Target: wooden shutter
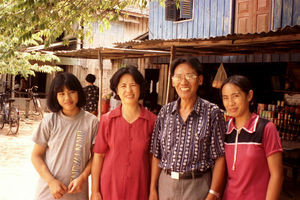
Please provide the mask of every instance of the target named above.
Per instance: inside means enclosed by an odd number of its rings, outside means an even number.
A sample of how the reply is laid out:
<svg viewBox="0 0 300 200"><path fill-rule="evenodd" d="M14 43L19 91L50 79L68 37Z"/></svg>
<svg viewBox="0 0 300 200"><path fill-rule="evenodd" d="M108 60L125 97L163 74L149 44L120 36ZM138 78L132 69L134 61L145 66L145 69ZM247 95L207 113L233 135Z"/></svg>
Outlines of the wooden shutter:
<svg viewBox="0 0 300 200"><path fill-rule="evenodd" d="M178 14L177 14L178 12L176 6L176 0L166 0L165 3L165 20L168 21L176 21L178 18Z"/></svg>
<svg viewBox="0 0 300 200"><path fill-rule="evenodd" d="M235 28L235 32L238 33L243 33L243 34L247 33L251 33L254 31L252 30L253 24L253 5L251 1L252 0L236 0L236 7Z"/></svg>
<svg viewBox="0 0 300 200"><path fill-rule="evenodd" d="M180 19L192 19L193 15L193 0L181 0L180 3Z"/></svg>
<svg viewBox="0 0 300 200"><path fill-rule="evenodd" d="M266 32L270 31L270 22L271 4L270 0L236 0L236 6L235 29L235 33L244 33L242 34L251 33L255 33Z"/></svg>
<svg viewBox="0 0 300 200"><path fill-rule="evenodd" d="M270 30L270 15L271 11L270 0L254 0L254 22L253 27L254 31L259 33L262 32L269 32Z"/></svg>

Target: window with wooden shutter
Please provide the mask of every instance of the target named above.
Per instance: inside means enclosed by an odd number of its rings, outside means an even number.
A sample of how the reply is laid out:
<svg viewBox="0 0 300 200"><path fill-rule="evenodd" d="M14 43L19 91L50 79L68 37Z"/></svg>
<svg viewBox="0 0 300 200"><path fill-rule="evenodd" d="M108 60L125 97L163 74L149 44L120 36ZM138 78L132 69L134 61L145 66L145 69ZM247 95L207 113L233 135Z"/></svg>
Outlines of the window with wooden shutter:
<svg viewBox="0 0 300 200"><path fill-rule="evenodd" d="M168 21L178 21L192 19L193 17L193 0L180 0L179 8L177 8L176 4L176 0L166 0L165 3L165 20Z"/></svg>
<svg viewBox="0 0 300 200"><path fill-rule="evenodd" d="M165 3L165 20L168 21L177 21L178 17L178 12L176 6L176 0L166 0Z"/></svg>
<svg viewBox="0 0 300 200"><path fill-rule="evenodd" d="M193 11L193 0L181 0L180 3L180 19L184 20L185 19L192 19Z"/></svg>

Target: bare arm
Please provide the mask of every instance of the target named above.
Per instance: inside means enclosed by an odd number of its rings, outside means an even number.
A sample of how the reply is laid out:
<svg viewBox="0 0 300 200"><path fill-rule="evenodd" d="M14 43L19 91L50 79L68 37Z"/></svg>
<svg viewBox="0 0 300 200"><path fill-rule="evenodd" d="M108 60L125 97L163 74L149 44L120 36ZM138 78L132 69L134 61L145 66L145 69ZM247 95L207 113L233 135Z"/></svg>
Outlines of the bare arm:
<svg viewBox="0 0 300 200"><path fill-rule="evenodd" d="M91 170L92 178L92 189L91 200L102 200L101 194L100 191L100 178L103 165L105 154L102 154L94 153Z"/></svg>
<svg viewBox="0 0 300 200"><path fill-rule="evenodd" d="M35 168L39 174L42 178L48 185L51 193L54 199L57 199L62 197L67 191L67 187L61 182L53 177L49 169L44 160L45 153L46 151L46 147L43 146L38 144L35 144L33 150L31 158L31 160Z"/></svg>
<svg viewBox="0 0 300 200"><path fill-rule="evenodd" d="M161 172L161 167L160 169L158 165L159 163L161 161L153 156L152 157L151 172L151 176L150 191L149 200L158 200L158 182L159 176Z"/></svg>
<svg viewBox="0 0 300 200"><path fill-rule="evenodd" d="M270 174L270 178L267 190L266 200L274 200L278 199L281 191L281 188L283 180L283 175L282 156L282 152L276 152L268 157L267 160L269 168Z"/></svg>
<svg viewBox="0 0 300 200"><path fill-rule="evenodd" d="M226 157L222 156L216 159L215 165L213 169L212 178L212 180L210 188L211 189L216 192L220 194L223 189L224 185L225 177L225 158ZM210 193L209 192L205 200L211 200L216 199L218 198L214 195Z"/></svg>

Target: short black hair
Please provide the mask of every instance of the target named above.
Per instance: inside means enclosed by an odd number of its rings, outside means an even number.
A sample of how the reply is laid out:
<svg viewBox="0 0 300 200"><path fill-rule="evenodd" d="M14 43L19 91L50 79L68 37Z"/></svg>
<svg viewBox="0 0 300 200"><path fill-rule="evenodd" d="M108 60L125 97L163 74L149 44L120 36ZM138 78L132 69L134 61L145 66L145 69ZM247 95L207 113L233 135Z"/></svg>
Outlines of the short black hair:
<svg viewBox="0 0 300 200"><path fill-rule="evenodd" d="M203 75L204 71L204 67L199 61L197 57L194 57L187 56L183 57L179 57L175 59L172 61L171 70L171 76L173 76L176 68L179 65L185 63L189 64L193 69L197 72L198 76Z"/></svg>
<svg viewBox="0 0 300 200"><path fill-rule="evenodd" d="M94 83L96 79L96 76L92 74L89 74L87 75L85 80L90 83Z"/></svg>
<svg viewBox="0 0 300 200"><path fill-rule="evenodd" d="M79 107L80 108L86 104L86 100L84 92L81 84L75 75L71 74L73 73L63 72L65 73L60 73L55 76L51 83L49 92L47 96L47 105L49 109L53 112L57 112L61 110L62 108L59 104L57 98L57 93L63 91L64 85L68 90L73 90L78 92L78 100L77 107Z"/></svg>
<svg viewBox="0 0 300 200"><path fill-rule="evenodd" d="M223 82L220 89L221 95L222 98L222 91L223 87L227 84L232 84L238 87L247 95L249 94L250 90L253 90L252 84L251 83L247 77L242 75L232 75ZM254 96L250 102L250 107L249 107L251 112L253 112L255 108L254 107Z"/></svg>
<svg viewBox="0 0 300 200"><path fill-rule="evenodd" d="M120 98L118 94L117 93L117 87L122 76L126 74L131 74L134 80L140 87L140 95L139 99L143 99L145 95L146 89L146 84L145 80L140 72L135 66L129 65L128 66L121 68L113 74L113 75L110 80L110 88L116 95L115 94L115 99L120 100Z"/></svg>

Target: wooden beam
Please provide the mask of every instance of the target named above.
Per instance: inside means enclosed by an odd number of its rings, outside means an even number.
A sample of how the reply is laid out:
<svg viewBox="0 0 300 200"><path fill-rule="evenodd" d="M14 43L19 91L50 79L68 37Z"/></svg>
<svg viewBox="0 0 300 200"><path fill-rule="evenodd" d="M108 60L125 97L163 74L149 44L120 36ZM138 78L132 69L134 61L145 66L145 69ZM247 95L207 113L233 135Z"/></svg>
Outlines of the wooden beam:
<svg viewBox="0 0 300 200"><path fill-rule="evenodd" d="M177 49L173 46L171 46L170 57L170 61L168 67L168 77L167 81L168 79L167 86L167 91L165 104L169 103L170 94L171 80L171 69L172 61L173 61L176 50Z"/></svg>
<svg viewBox="0 0 300 200"><path fill-rule="evenodd" d="M99 68L99 101L98 105L99 109L98 109L99 111L98 118L100 121L100 117L102 113L102 98L103 82L103 59L101 54L99 50L98 52Z"/></svg>

